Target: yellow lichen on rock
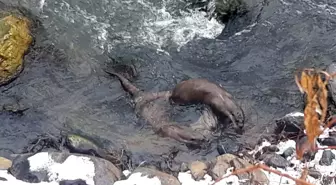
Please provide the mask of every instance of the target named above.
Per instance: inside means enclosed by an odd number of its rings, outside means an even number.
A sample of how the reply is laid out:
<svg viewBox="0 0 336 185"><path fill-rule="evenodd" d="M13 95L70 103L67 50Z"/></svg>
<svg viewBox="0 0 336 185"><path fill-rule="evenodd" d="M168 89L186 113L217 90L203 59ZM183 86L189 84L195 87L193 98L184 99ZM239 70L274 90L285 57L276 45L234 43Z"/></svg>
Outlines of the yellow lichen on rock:
<svg viewBox="0 0 336 185"><path fill-rule="evenodd" d="M0 20L0 86L16 78L23 68L23 58L31 43L33 39L30 32L30 22L27 18L16 16L10 15L5 17Z"/></svg>

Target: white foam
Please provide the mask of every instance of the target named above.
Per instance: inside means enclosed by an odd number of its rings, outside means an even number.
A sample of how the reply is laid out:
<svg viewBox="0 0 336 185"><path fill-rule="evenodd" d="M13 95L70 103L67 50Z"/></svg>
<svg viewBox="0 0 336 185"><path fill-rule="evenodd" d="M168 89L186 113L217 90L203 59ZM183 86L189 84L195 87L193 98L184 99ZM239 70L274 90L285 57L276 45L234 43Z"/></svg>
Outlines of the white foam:
<svg viewBox="0 0 336 185"><path fill-rule="evenodd" d="M285 150L289 148L294 148L295 150L296 146L296 142L293 140L288 140L284 142L280 142L277 146L279 150L277 153L276 151L276 153L281 155Z"/></svg>
<svg viewBox="0 0 336 185"><path fill-rule="evenodd" d="M304 114L301 112L295 112L287 114L286 113L286 118L287 116L298 117L304 117Z"/></svg>
<svg viewBox="0 0 336 185"><path fill-rule="evenodd" d="M130 175L128 179L115 182L114 185L161 185L161 182L158 177L149 178L147 175L143 175L142 173L138 172Z"/></svg>

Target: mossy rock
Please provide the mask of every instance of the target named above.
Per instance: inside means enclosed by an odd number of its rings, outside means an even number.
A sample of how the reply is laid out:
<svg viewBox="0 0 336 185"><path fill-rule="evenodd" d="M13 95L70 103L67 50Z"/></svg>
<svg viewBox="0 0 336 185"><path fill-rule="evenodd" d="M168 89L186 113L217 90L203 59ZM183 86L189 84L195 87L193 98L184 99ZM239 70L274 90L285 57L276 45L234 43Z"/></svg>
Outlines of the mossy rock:
<svg viewBox="0 0 336 185"><path fill-rule="evenodd" d="M15 79L19 75L23 68L23 58L30 46L33 40L30 30L30 22L27 18L20 16L12 15L8 15L0 20L0 86L8 83Z"/></svg>

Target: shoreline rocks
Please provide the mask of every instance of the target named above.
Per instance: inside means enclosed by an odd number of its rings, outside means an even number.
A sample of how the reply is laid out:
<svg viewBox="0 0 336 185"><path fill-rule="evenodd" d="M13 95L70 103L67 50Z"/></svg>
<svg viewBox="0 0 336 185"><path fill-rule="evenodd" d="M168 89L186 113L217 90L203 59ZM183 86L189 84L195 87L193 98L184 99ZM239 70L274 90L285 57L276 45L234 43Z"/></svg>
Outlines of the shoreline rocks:
<svg viewBox="0 0 336 185"><path fill-rule="evenodd" d="M8 15L0 20L0 53L1 57L0 62L0 86L8 83L15 79L23 69L23 58L33 40L29 28L30 23L28 19L20 16L14 15Z"/></svg>

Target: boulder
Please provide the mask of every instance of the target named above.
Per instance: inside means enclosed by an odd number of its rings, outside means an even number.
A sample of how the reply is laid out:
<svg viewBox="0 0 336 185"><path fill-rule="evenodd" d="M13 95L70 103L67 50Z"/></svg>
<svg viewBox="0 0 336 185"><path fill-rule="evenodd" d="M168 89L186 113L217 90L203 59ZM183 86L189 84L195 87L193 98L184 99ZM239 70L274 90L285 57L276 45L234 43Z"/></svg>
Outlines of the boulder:
<svg viewBox="0 0 336 185"><path fill-rule="evenodd" d="M24 17L12 15L7 15L9 16L3 17L0 21L0 57L0 86L8 83L16 78L23 69L23 58L25 54L28 50L31 43L33 39L31 35L29 27L30 25L30 21Z"/></svg>
<svg viewBox="0 0 336 185"><path fill-rule="evenodd" d="M248 179L251 185L252 184L269 184L269 181L265 173L260 170L254 170L253 172L249 173L245 173L237 175L241 181L243 179ZM245 168L253 165L244 160L239 158L235 158L230 162L231 166L233 166L235 170L236 170L240 169Z"/></svg>
<svg viewBox="0 0 336 185"><path fill-rule="evenodd" d="M222 177L226 172L227 170L230 166L230 161L236 158L236 156L231 154L223 154L225 155L217 156L216 158L213 163L214 163L214 167L211 170L212 177L213 179L217 179L218 177Z"/></svg>
<svg viewBox="0 0 336 185"><path fill-rule="evenodd" d="M9 171L16 179L23 181L32 183L45 182L51 182L66 183L78 181L79 182L84 182L87 184L103 185L112 184L121 179L122 173L113 164L106 160L90 156L66 153L58 152L41 152L36 154L25 154L17 156L13 161L13 164Z"/></svg>
<svg viewBox="0 0 336 185"><path fill-rule="evenodd" d="M144 184L159 185L180 185L180 183L177 178L173 176L157 170L150 168L140 167L136 169L128 176L129 177L125 180L121 180L113 184L116 185L140 185Z"/></svg>
<svg viewBox="0 0 336 185"><path fill-rule="evenodd" d="M199 180L201 180L207 172L207 166L204 162L198 161L194 161L189 164L189 168L191 172L193 178L198 181Z"/></svg>
<svg viewBox="0 0 336 185"><path fill-rule="evenodd" d="M0 157L0 170L5 170L9 169L12 165L12 161L3 157Z"/></svg>

